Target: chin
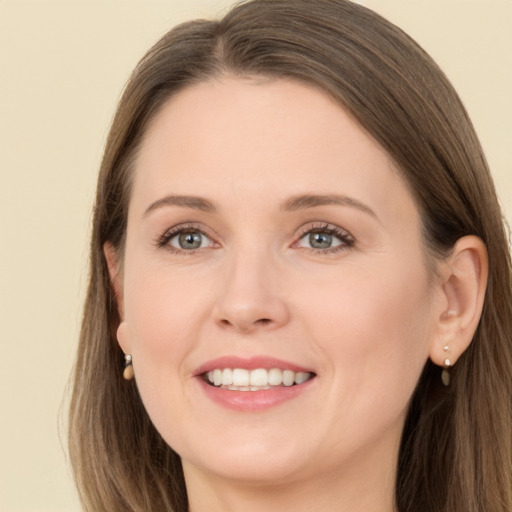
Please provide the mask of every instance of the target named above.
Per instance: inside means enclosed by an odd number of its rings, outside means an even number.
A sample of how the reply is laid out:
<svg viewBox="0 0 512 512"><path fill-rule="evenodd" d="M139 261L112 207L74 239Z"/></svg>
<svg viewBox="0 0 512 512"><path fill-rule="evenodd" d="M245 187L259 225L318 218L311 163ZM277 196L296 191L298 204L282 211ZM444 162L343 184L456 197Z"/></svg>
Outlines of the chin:
<svg viewBox="0 0 512 512"><path fill-rule="evenodd" d="M283 484L300 479L305 468L296 460L299 452L292 458L283 457L281 454L271 455L261 455L241 458L240 456L231 455L220 457L215 461L199 459L191 461L183 459L183 465L186 476L188 471L200 471L224 480L227 480L241 484L253 486L261 486Z"/></svg>
<svg viewBox="0 0 512 512"><path fill-rule="evenodd" d="M176 446L175 450L181 455L185 472L189 470L199 470L223 479L242 482L249 484L260 485L291 481L299 477L307 468L307 452L302 445L295 442L280 433L271 437L246 436L242 438L227 432L225 436L216 436L212 439L208 440L204 438L192 446L186 447Z"/></svg>

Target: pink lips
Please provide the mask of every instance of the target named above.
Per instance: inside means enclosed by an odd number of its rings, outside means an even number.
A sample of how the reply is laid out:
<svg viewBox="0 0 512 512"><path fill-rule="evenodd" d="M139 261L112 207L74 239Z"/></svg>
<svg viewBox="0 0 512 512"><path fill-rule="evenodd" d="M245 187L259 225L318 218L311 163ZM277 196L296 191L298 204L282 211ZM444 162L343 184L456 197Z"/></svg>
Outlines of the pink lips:
<svg viewBox="0 0 512 512"><path fill-rule="evenodd" d="M248 358L242 358L234 356L227 356L206 362L197 369L194 374L199 385L208 398L219 405L234 410L242 412L251 412L262 411L292 399L307 391L316 380L313 378L301 384L287 387L282 386L264 390L252 391L235 391L212 386L203 379L203 374L218 368L240 368L251 370L262 368L267 369L278 368L282 370L290 370L296 372L311 372L311 370L279 359L260 356Z"/></svg>

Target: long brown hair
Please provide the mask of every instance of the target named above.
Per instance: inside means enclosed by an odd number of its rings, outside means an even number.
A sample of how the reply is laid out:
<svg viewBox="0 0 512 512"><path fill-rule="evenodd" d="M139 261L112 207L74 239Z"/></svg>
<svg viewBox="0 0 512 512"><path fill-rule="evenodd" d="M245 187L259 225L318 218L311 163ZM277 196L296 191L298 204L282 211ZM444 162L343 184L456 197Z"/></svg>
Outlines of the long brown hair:
<svg viewBox="0 0 512 512"><path fill-rule="evenodd" d="M187 511L187 498L179 456L164 442L147 417L135 384L122 380L123 355L114 337L119 318L102 248L107 240L122 253L127 221L132 165L147 124L171 94L193 83L221 75L285 77L305 82L327 93L347 109L393 158L415 197L421 215L426 249L435 257L442 258L462 235L478 235L487 245L490 272L484 310L471 346L456 364L450 388L440 387L440 369L428 362L415 391L403 433L396 484L396 505L398 512L511 512L512 503L512 307L509 247L495 191L484 156L471 123L454 89L430 57L410 37L372 11L345 0L255 0L240 4L219 21L195 21L173 28L146 54L132 74L120 102L108 137L98 183L90 256L90 276L75 372L70 417L70 455L85 511Z"/></svg>

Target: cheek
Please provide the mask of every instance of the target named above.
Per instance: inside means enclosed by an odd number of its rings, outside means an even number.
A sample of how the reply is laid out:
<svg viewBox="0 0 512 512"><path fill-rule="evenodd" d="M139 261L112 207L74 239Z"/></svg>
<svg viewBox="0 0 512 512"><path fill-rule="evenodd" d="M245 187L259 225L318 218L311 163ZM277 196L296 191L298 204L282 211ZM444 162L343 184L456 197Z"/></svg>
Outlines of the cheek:
<svg viewBox="0 0 512 512"><path fill-rule="evenodd" d="M190 367L184 367L188 354L193 351L200 338L201 318L205 300L201 288L187 280L177 282L176 277L164 270L139 272L143 266L139 266L137 274L127 276L128 287L126 291L126 335L130 339L137 387L145 407L153 423L171 445L181 446L183 437L186 433L176 418L186 421L191 409L184 387L189 377Z"/></svg>
<svg viewBox="0 0 512 512"><path fill-rule="evenodd" d="M174 349L179 348L178 340L190 339L190 333L198 329L201 310L206 299L207 287L202 287L192 278L179 279L174 270L168 270L160 268L141 270L145 266L141 264L135 273L127 275L126 304L126 318L129 324L134 343L143 343L145 351L151 348L153 352L168 351L170 347Z"/></svg>
<svg viewBox="0 0 512 512"><path fill-rule="evenodd" d="M368 267L352 266L333 278L326 280L323 284L317 281L306 290L302 303L303 317L308 319L307 328L321 350L328 355L331 369L337 376L347 393L359 394L362 388L368 389L370 395L381 386L381 390L373 396L382 396L382 385L400 389L406 387L412 391L428 356L428 348L432 333L431 299L427 273L423 265L410 265L406 268L392 261L370 271Z"/></svg>
<svg viewBox="0 0 512 512"><path fill-rule="evenodd" d="M127 276L128 287L126 291L126 313L127 335L131 342L133 361L138 387L149 410L155 409L148 401L157 400L159 395L166 396L162 389L177 392L183 381L187 376L183 363L199 341L207 289L199 287L191 280L177 280L173 273L160 270L156 271L150 270Z"/></svg>
<svg viewBox="0 0 512 512"><path fill-rule="evenodd" d="M308 286L302 299L303 328L314 341L324 363L320 373L329 377L325 383L321 408L332 413L326 418L319 412L318 423L325 439L339 440L340 431L344 434L339 450L351 450L359 443L366 444L377 440L385 432L397 434L401 431L410 399L428 356L428 344L431 334L429 286L423 267L403 269L398 266L390 265L371 272L362 267L352 267L335 279L326 280L323 284L318 281ZM327 461L332 455L326 451L323 455Z"/></svg>

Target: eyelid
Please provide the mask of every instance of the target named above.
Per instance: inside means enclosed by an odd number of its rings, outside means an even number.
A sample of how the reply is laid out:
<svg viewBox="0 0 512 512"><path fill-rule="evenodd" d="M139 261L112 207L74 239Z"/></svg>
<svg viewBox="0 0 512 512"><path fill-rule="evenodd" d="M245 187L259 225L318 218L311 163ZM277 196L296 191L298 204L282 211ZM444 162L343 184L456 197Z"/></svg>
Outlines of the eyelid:
<svg viewBox="0 0 512 512"><path fill-rule="evenodd" d="M199 233L207 238L212 242L212 246L218 245L213 235L208 232L209 230L205 229L202 225L192 222L189 223L181 223L168 229L154 241L157 248L163 248L175 253L186 254L193 254L206 248L205 247L188 250L178 248L170 245L169 241L178 235L184 232L194 232Z"/></svg>
<svg viewBox="0 0 512 512"><path fill-rule="evenodd" d="M339 252L354 246L355 242L355 238L346 230L336 225L326 222L314 222L305 225L300 228L296 240L292 245L292 247L307 250L317 254ZM342 243L336 246L323 249L320 249L308 247L301 247L297 244L307 235L314 232L327 233L334 236L339 239Z"/></svg>
<svg viewBox="0 0 512 512"><path fill-rule="evenodd" d="M346 230L334 224L323 221L319 221L306 224L300 227L294 242L291 247L307 250L317 254L339 252L347 249L351 247L355 244L355 238ZM202 225L195 222L184 222L167 229L163 234L157 237L154 243L157 248L163 248L175 253L190 255L208 248L220 247L220 245L216 240L216 236ZM208 247L204 247L189 250L177 248L169 244L170 240L181 233L186 231L199 233L209 239L213 243ZM309 247L300 247L299 242L307 235L314 232L325 232L339 239L342 243L335 246L323 249Z"/></svg>

